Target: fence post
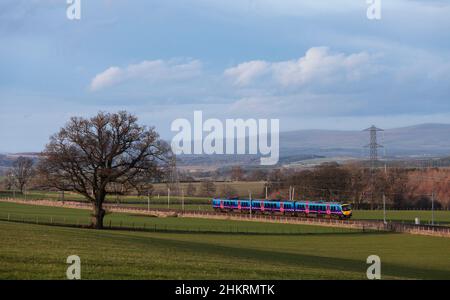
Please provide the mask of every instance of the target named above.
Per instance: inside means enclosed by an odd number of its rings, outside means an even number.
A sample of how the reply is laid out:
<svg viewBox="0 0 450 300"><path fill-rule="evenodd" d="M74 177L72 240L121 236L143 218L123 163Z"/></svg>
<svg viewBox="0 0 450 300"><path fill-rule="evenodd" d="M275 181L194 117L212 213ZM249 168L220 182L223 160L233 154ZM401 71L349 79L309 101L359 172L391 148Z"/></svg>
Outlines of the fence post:
<svg viewBox="0 0 450 300"><path fill-rule="evenodd" d="M10 221L10 213L8 213L8 221Z"/></svg>

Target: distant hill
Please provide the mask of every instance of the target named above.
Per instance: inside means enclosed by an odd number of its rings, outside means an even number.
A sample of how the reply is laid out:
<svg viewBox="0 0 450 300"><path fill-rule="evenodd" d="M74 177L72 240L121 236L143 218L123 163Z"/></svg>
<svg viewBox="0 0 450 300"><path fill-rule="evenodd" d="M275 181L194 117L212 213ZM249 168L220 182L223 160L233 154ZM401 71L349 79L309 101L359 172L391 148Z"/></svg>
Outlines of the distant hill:
<svg viewBox="0 0 450 300"><path fill-rule="evenodd" d="M281 155L288 155L294 153L299 154L304 153L329 156L336 156L343 155L359 157L367 155L368 150L363 147L369 143L369 133L361 131L318 130L317 130L301 130L297 131L285 132L280 134ZM390 129L378 133L378 143L385 145L386 156L400 156L431 155L444 156L450 154L450 124L423 124L413 126L400 128ZM384 153L384 149L380 149L380 154Z"/></svg>
<svg viewBox="0 0 450 300"><path fill-rule="evenodd" d="M16 153L14 154L0 154L0 176L3 176L12 165L15 159L16 160L20 156L32 158L35 161L37 161L39 154L40 153Z"/></svg>
<svg viewBox="0 0 450 300"><path fill-rule="evenodd" d="M323 130L299 130L280 133L280 164L286 164L316 159L340 157L349 158L368 157L368 149L363 147L369 143L369 133L361 131ZM413 126L389 129L379 133L378 142L384 145L386 149L379 149L381 157L385 150L387 157L404 158L426 156L433 156L446 157L450 156L450 124L422 124ZM179 157L179 165L184 167L193 165L203 167L238 165L259 165L259 157L254 155L183 155ZM0 171L10 167L14 159L20 156L28 156L37 160L39 153L18 153L16 154L0 154Z"/></svg>

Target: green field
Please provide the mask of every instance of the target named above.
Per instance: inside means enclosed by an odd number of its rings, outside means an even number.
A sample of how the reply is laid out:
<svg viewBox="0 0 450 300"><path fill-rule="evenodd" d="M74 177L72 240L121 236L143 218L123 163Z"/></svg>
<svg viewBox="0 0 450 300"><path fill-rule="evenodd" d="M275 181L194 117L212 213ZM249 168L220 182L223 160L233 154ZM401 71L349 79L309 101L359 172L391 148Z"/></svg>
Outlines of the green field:
<svg viewBox="0 0 450 300"><path fill-rule="evenodd" d="M432 218L432 212L429 210L388 210L386 213L386 218L388 221L403 222L407 222L412 223L417 216L422 224L427 224L431 222ZM383 220L383 210L353 210L353 219L368 220ZM450 211L435 211L434 216L435 224L446 225L450 224Z"/></svg>
<svg viewBox="0 0 450 300"><path fill-rule="evenodd" d="M301 226L290 224L276 224L240 221L216 220L188 218L179 218L173 217L161 218L120 213L113 213L106 216L104 222L105 226L122 227L141 229L145 228L151 230L181 232L235 233L276 234L292 234L325 233L354 232L356 230L310 226ZM12 220L36 223L53 223L78 225L88 225L90 222L90 210L27 205L11 203L4 203L0 202L0 220Z"/></svg>
<svg viewBox="0 0 450 300"><path fill-rule="evenodd" d="M18 193L15 194L15 199L32 200L47 200L62 201L61 193L55 192L29 191L23 195ZM134 204L138 203L146 204L149 199L145 196L122 196L108 195L106 202L109 203ZM67 201L88 202L84 196L70 192L64 192L64 200ZM187 203L206 204L211 202L211 198L203 197L184 197L184 202ZM151 204L167 205L168 199L167 195L153 195L151 198ZM182 204L182 197L172 195L169 200L171 204ZM0 192L0 198L14 198L14 193L12 192Z"/></svg>
<svg viewBox="0 0 450 300"><path fill-rule="evenodd" d="M387 220L391 221L412 223L417 216L423 225L431 222L432 216L431 211L423 210L387 210ZM182 209L182 204L181 197L171 196L168 204L167 196L153 196L150 201L150 207L155 209L160 208ZM106 203L113 203L125 206L131 206L145 208L149 207L147 197L127 196L121 196L118 203L115 196L109 196ZM212 198L200 197L185 197L184 201L185 203L184 208L188 210L211 211L212 209L210 202ZM18 199L39 200L45 199L59 201L61 194L54 192L45 192L31 191L24 195L15 195ZM366 220L383 220L383 212L380 210L355 210L353 214L353 219ZM450 211L435 211L435 224L447 225L450 224ZM86 201L84 197L74 193L66 193L64 198L68 201ZM12 197L12 193L1 193L0 198ZM238 184L239 182L234 183Z"/></svg>
<svg viewBox="0 0 450 300"><path fill-rule="evenodd" d="M249 191L251 191L254 196L257 195L262 196L264 192L265 181L233 181L231 182L214 182L215 188L216 186L216 191L218 195L222 194L224 187L230 187L236 191L239 197L249 197ZM160 191L161 195L167 193L167 189L166 184L162 183L158 184L154 184L155 190ZM197 193L201 192L201 182L193 182L192 184L196 189ZM181 187L185 192L189 183L180 183L180 189Z"/></svg>
<svg viewBox="0 0 450 300"><path fill-rule="evenodd" d="M116 230L95 230L49 226L0 221L0 279L64 279L67 266L65 262L68 255L80 255L82 267L82 278L87 279L364 279L367 266L366 258L373 254L380 256L382 264L382 279L450 279L450 239L443 238L386 233L365 233L349 230L310 226L179 218L155 218L111 213L106 219L119 222L155 224L170 231L143 232ZM71 220L89 218L89 211L73 209L43 207L5 203L0 203L0 219L6 214L32 219L37 216L42 220L54 215Z"/></svg>

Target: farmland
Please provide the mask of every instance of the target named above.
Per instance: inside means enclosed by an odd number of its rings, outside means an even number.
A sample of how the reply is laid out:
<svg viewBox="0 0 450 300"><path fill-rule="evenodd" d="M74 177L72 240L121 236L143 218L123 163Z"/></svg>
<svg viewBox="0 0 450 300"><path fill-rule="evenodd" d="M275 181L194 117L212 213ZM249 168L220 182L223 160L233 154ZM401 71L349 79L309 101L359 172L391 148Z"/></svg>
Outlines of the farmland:
<svg viewBox="0 0 450 300"><path fill-rule="evenodd" d="M364 279L367 266L365 262L368 255L377 254L382 260L382 275L384 279L450 279L450 260L447 255L450 248L450 239L389 233L364 233L353 230L297 225L174 218L156 218L119 214L109 214L105 221L140 226L146 223L149 228L155 225L163 231L144 232L117 230L93 230L0 221L0 279L64 279L66 266L65 260L68 255L79 255L82 262L82 278L87 279ZM9 213L11 217L22 217L31 222L38 216L40 221L55 215L70 221L88 222L89 211L63 208L43 207L5 203L0 203L1 214Z"/></svg>
<svg viewBox="0 0 450 300"><path fill-rule="evenodd" d="M427 224L431 222L432 218L432 213L428 210L387 210L387 220L391 221L412 223L417 216L422 224ZM119 204L123 206L128 206L148 208L148 199L144 196L123 196L117 197L111 194L107 199L107 203ZM182 209L182 199L178 196L171 196L169 202L166 195L154 195L150 200L150 208L155 209L161 208ZM184 197L184 209L189 210L208 211L212 210L210 197ZM16 198L21 199L36 200L40 200L44 199L49 200L61 201L61 194L56 192L29 191L24 195L16 194ZM353 214L353 219L366 220L383 220L383 210L355 210ZM437 210L434 214L435 223L445 225L450 224L450 211L442 210ZM87 201L84 197L74 193L65 192L64 197L65 201ZM0 198L13 197L11 192L4 192L0 194Z"/></svg>

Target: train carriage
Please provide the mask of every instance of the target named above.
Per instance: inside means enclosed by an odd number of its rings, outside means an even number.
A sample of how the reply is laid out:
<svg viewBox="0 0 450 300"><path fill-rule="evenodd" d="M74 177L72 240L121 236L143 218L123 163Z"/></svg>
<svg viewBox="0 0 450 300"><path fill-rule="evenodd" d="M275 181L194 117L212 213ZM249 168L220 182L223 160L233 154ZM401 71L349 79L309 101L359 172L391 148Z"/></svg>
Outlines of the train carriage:
<svg viewBox="0 0 450 300"><path fill-rule="evenodd" d="M307 217L349 219L352 215L352 208L350 204L343 204L335 202L311 201L286 201L270 200L226 199L212 199L213 210L223 212L249 213L258 214L283 215Z"/></svg>

